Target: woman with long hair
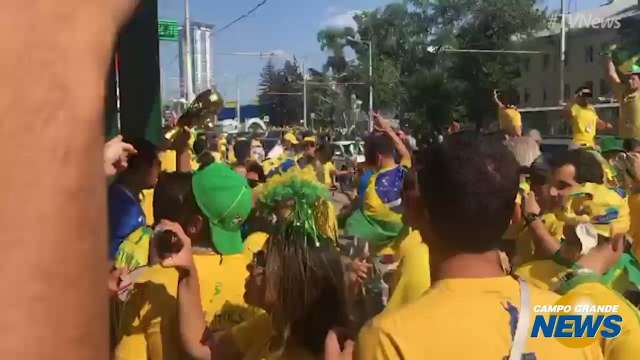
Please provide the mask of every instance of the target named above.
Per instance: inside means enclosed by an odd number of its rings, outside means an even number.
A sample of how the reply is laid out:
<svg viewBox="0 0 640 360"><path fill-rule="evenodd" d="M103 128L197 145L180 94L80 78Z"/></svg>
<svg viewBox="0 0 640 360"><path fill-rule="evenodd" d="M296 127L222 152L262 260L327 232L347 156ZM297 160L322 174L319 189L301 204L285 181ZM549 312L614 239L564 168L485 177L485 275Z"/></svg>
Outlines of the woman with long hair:
<svg viewBox="0 0 640 360"><path fill-rule="evenodd" d="M164 265L177 268L180 274L178 298L179 306L178 312L181 338L186 352L196 359L317 359L323 357L325 338L333 328L348 329L350 321L345 289L346 285L341 259L330 238L321 231L322 207L317 205L324 200L316 185L298 178L293 177L270 190L270 195L261 197L282 215L263 250L257 252L249 268L250 275L245 284L245 302L266 310L265 314L222 333L210 334L207 329L200 304L198 275L192 259L190 240L178 224L166 222L161 223L162 228L175 232L184 244L180 252L164 260Z"/></svg>

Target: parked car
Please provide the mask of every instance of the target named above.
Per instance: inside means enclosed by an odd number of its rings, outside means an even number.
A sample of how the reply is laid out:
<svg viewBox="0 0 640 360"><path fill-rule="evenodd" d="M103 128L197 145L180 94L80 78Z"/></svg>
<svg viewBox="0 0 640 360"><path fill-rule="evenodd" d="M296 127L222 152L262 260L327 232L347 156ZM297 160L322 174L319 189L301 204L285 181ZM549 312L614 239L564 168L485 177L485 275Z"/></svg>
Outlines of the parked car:
<svg viewBox="0 0 640 360"><path fill-rule="evenodd" d="M339 170L343 167L356 167L357 164L365 161L364 152L364 146L363 142L358 140L359 141L338 141L330 143L334 146L334 163Z"/></svg>

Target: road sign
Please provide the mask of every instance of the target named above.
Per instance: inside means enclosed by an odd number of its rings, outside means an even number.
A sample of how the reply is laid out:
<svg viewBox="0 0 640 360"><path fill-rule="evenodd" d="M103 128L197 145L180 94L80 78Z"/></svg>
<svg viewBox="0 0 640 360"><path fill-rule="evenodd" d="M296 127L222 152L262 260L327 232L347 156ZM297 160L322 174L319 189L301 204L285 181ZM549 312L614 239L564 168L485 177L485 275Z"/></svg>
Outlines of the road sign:
<svg viewBox="0 0 640 360"><path fill-rule="evenodd" d="M179 41L180 35L180 27L177 21L173 20L159 19L158 22L158 34L160 40L173 41Z"/></svg>

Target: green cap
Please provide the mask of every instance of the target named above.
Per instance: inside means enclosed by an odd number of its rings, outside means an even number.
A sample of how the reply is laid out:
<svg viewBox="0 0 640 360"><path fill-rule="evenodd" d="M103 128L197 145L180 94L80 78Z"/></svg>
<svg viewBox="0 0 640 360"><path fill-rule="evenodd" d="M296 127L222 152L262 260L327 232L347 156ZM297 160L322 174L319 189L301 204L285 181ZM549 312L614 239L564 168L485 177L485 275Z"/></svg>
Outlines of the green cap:
<svg viewBox="0 0 640 360"><path fill-rule="evenodd" d="M610 136L603 136L600 140L600 145L601 153L605 153L613 151L618 151L623 152L624 150L623 144L623 140L620 139L616 137Z"/></svg>
<svg viewBox="0 0 640 360"><path fill-rule="evenodd" d="M213 163L195 173L193 177L193 191L197 204L209 221L212 241L216 249L220 254L227 255L241 253L243 249L243 243L240 230L252 208L252 192L245 178L234 171L225 164L219 163Z"/></svg>

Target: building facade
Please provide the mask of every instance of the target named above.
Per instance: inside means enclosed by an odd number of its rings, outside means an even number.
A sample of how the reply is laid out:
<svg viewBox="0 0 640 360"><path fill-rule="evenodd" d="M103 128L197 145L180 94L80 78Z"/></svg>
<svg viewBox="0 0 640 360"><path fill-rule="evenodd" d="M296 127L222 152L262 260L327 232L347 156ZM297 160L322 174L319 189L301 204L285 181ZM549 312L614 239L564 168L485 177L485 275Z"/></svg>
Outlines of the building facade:
<svg viewBox="0 0 640 360"><path fill-rule="evenodd" d="M213 83L213 35L214 25L197 22L191 22L191 50L192 78L193 90L195 95L211 87ZM183 28L179 44L180 92L180 97L186 98L185 80L186 76L186 65L184 56L186 43Z"/></svg>
<svg viewBox="0 0 640 360"><path fill-rule="evenodd" d="M559 110L551 110L550 107L558 107L572 97L579 87L586 86L592 89L595 103L601 103L599 111L603 120L615 122L617 118L617 110L610 85L607 80L605 72L605 58L601 55L613 44L620 43L621 37L619 30L625 19L640 18L639 0L616 0L597 8L573 13L566 15L565 64L561 65L561 42L560 17L550 25L550 29L540 33L533 39L527 40L526 45L527 50L535 50L543 53L529 56L523 60L520 79L517 84L519 89L520 107L524 114L525 126L541 128L552 134L564 132L563 124L558 124ZM564 81L561 82L560 66L564 67Z"/></svg>

